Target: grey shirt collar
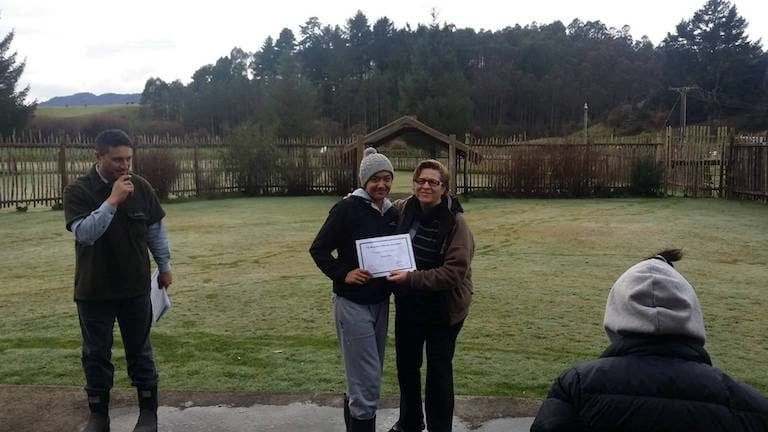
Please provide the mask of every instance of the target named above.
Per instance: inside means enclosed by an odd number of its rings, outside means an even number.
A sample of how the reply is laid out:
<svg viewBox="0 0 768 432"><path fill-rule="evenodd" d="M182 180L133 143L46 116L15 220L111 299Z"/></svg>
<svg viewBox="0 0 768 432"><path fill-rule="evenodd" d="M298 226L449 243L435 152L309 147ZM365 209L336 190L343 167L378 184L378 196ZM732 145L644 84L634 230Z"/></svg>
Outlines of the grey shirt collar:
<svg viewBox="0 0 768 432"><path fill-rule="evenodd" d="M373 208L380 212L381 214L385 214L392 206L391 202L388 198L384 198L381 210L376 204L375 204L369 194L362 188L357 188L352 194L353 196L357 196L362 198L369 202Z"/></svg>
<svg viewBox="0 0 768 432"><path fill-rule="evenodd" d="M100 171L98 164L98 163L94 165L96 171L101 180L106 184L109 184L109 181L104 177Z"/></svg>

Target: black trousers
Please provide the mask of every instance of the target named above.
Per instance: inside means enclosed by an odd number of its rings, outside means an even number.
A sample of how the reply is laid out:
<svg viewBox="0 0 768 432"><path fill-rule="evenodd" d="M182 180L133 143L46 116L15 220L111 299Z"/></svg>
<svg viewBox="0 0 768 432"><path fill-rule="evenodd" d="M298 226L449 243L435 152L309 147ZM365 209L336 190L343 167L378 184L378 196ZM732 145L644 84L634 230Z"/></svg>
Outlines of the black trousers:
<svg viewBox="0 0 768 432"><path fill-rule="evenodd" d="M107 301L76 301L83 341L82 356L82 364L85 376L87 392L98 392L109 391L113 385L114 367L111 361L114 323L118 322L126 356L128 374L134 387L145 388L156 386L158 378L156 371L150 339L150 333L152 321L152 309L149 294L123 300Z"/></svg>
<svg viewBox="0 0 768 432"><path fill-rule="evenodd" d="M455 350L456 339L463 325L463 321L454 325L438 324L433 321L417 319L410 314L396 311L395 327L396 341L396 359L398 380L400 389L400 424L407 431L420 431L424 418L422 407L420 370L423 362L423 353L425 344L427 361L424 405L426 413L426 424L429 432L451 432L454 407L453 376L452 362Z"/></svg>

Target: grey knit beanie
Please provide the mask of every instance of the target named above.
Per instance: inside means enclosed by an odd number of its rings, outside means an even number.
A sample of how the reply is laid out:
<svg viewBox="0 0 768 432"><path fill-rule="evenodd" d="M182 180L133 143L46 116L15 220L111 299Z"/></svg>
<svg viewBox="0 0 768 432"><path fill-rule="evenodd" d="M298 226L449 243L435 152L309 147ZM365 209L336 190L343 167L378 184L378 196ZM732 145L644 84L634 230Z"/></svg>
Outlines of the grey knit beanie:
<svg viewBox="0 0 768 432"><path fill-rule="evenodd" d="M375 174L380 171L388 171L394 176L394 171L393 166L387 157L380 153L373 147L370 147L365 149L363 158L362 158L359 171L359 176L360 186L364 187L368 180Z"/></svg>
<svg viewBox="0 0 768 432"><path fill-rule="evenodd" d="M706 337L701 308L696 293L688 281L675 269L662 259L647 259L633 266L620 276L613 286L608 296L604 318L604 328L611 342L616 342L620 337L619 333L627 332L639 334L687 336L705 342Z"/></svg>

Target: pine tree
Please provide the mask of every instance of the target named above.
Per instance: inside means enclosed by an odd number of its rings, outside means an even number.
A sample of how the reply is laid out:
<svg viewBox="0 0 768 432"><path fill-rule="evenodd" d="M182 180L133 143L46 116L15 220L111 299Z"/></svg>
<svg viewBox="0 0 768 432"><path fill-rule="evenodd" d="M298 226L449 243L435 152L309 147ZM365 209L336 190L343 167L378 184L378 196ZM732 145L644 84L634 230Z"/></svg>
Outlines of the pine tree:
<svg viewBox="0 0 768 432"><path fill-rule="evenodd" d="M15 32L11 31L0 41L0 135L10 135L24 128L36 106L36 102L28 105L24 103L29 91L29 86L19 91L15 90L25 67L25 61L17 64L16 57L16 52L9 53Z"/></svg>
<svg viewBox="0 0 768 432"><path fill-rule="evenodd" d="M707 116L716 118L725 112L751 108L752 104L764 96L763 81L768 60L763 53L759 42L750 42L746 34L747 21L739 15L736 6L725 0L708 0L704 6L696 12L690 20L685 20L678 24L675 34L668 34L663 43L661 49L664 54L664 67L668 84L672 86L695 85L701 89L692 95L704 102L703 107ZM696 105L692 105L695 115Z"/></svg>

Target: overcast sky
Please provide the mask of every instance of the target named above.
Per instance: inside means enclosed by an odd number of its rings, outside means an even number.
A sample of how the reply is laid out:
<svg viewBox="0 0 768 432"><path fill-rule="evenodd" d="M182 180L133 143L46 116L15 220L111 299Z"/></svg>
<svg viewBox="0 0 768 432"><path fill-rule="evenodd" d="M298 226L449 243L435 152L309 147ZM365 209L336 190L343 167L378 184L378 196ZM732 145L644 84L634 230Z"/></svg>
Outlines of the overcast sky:
<svg viewBox="0 0 768 432"><path fill-rule="evenodd" d="M689 19L706 0L651 0L639 1L605 0L537 0L527 1L495 0L443 1L403 0L338 2L326 1L253 1L219 0L202 2L191 0L1 0L0 5L0 37L14 28L15 37L12 47L20 59L26 59L26 68L21 82L30 85L30 100L44 101L52 97L88 91L94 93L140 93L148 77L159 77L167 81L180 79L186 84L195 70L224 56L235 46L250 52L257 51L267 36L277 37L283 26L292 29L298 38L299 28L309 17L317 16L322 24L343 25L360 8L372 24L380 17L387 16L399 28L407 24L430 23L430 9L437 9L439 22L449 22L461 28L496 30L517 24L548 23L559 20L566 25L575 18L583 20L600 20L611 28L629 25L634 39L647 35L655 45L683 19ZM749 23L748 32L752 40L762 38L764 49L768 40L768 0L735 0L738 11Z"/></svg>

